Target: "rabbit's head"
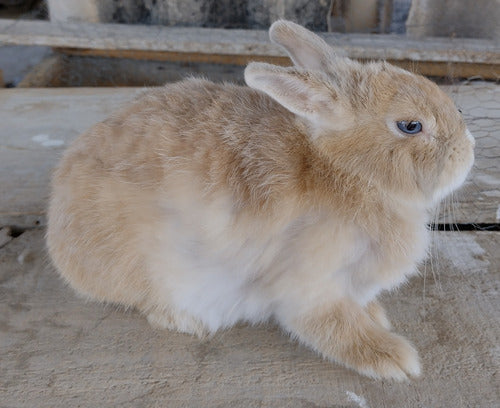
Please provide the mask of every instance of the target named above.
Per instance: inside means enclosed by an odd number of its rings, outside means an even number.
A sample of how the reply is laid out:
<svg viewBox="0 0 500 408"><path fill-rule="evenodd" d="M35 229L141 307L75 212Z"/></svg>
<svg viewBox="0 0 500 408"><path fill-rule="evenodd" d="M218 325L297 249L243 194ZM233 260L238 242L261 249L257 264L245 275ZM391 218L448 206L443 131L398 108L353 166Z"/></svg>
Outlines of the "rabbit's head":
<svg viewBox="0 0 500 408"><path fill-rule="evenodd" d="M450 98L428 79L383 62L360 63L337 54L324 40L301 26L287 21L278 21L270 27L270 39L284 48L294 63L294 67L282 67L261 63L250 63L245 70L245 80L249 86L265 93L293 113L304 124L311 141L321 155L331 161L333 166L355 175L380 188L389 194L420 206L430 207L463 182L472 165L474 141L460 113Z"/></svg>

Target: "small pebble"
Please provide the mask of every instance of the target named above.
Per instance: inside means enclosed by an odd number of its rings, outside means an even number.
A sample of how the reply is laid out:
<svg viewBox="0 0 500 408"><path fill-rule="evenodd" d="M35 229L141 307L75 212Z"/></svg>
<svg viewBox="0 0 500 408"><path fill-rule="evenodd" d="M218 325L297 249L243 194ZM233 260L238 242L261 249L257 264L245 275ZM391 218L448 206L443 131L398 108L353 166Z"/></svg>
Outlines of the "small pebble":
<svg viewBox="0 0 500 408"><path fill-rule="evenodd" d="M34 251L33 251L29 248L25 248L20 254L17 259L19 263L19 264L23 265L26 263L32 262L33 261L35 256Z"/></svg>

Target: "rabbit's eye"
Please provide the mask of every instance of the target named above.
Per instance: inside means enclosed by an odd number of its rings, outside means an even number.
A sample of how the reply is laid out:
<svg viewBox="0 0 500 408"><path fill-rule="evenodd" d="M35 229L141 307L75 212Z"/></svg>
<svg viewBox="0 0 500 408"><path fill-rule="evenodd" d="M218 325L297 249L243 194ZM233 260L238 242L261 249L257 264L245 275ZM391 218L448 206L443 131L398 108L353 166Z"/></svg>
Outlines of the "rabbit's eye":
<svg viewBox="0 0 500 408"><path fill-rule="evenodd" d="M397 123L397 127L403 132L407 134L416 134L422 131L422 125L420 122L416 121L398 121Z"/></svg>

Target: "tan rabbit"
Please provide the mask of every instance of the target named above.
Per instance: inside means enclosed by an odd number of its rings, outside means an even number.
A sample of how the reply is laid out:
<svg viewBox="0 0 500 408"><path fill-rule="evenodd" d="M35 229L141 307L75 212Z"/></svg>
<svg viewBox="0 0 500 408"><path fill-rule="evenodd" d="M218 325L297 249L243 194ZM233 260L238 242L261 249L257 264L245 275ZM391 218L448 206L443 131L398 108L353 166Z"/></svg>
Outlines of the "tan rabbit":
<svg viewBox="0 0 500 408"><path fill-rule="evenodd" d="M472 165L474 142L453 102L429 80L384 63L361 64L337 55L321 38L293 23L279 20L270 29L271 40L285 48L295 65L288 68L253 62L245 70L246 87L192 79L146 91L136 101L80 136L67 151L53 177L47 237L49 250L58 271L77 291L91 298L139 308L154 325L189 333L212 333L241 321L256 323L273 318L291 335L323 355L371 377L401 379L421 373L417 352L405 339L391 332L384 311L374 298L381 290L395 287L413 273L426 254L428 212L440 199L462 183Z"/></svg>

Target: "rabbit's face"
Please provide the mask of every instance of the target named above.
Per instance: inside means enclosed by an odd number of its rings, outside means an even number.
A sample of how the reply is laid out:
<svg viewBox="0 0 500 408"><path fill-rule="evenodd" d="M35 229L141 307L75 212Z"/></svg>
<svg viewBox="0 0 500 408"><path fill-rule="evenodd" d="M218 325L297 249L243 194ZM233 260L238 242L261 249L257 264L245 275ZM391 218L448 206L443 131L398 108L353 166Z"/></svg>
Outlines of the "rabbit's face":
<svg viewBox="0 0 500 408"><path fill-rule="evenodd" d="M306 123L311 141L335 168L363 179L370 185L378 185L381 190L415 205L429 207L461 184L472 166L474 141L454 103L435 84L423 77L385 63L361 64L339 55L322 39L304 28L289 22L277 22L270 29L271 40L284 48L294 63L294 67L286 68L260 63L252 63L245 69L245 78L248 85L266 93Z"/></svg>
<svg viewBox="0 0 500 408"><path fill-rule="evenodd" d="M350 81L352 89L347 90L346 98L350 99L353 126L346 133L354 142L356 155L363 158L364 166L358 159L356 165L364 173L383 183L385 187L395 192L400 192L412 200L422 194L426 205L432 205L462 184L472 165L474 140L467 128L461 114L451 99L432 82L421 76L413 74L387 64L379 63L362 66L352 66L351 74L356 78L367 77L362 81ZM339 146L332 146L333 150Z"/></svg>

